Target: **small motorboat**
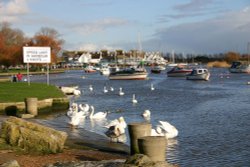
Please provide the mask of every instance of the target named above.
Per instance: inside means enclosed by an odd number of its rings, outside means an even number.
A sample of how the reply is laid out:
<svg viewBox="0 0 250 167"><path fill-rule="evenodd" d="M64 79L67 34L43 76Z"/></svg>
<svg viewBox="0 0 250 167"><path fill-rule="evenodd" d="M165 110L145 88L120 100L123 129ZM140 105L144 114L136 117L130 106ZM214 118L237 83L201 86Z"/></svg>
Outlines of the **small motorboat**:
<svg viewBox="0 0 250 167"><path fill-rule="evenodd" d="M110 67L108 66L103 66L100 70L100 74L103 75L108 76L110 73Z"/></svg>
<svg viewBox="0 0 250 167"><path fill-rule="evenodd" d="M155 65L151 67L151 73L159 73L157 74L162 73L160 72L166 69L164 66L159 65Z"/></svg>
<svg viewBox="0 0 250 167"><path fill-rule="evenodd" d="M151 68L151 73L156 73L157 74L161 73L162 70L161 70L159 66L155 66Z"/></svg>
<svg viewBox="0 0 250 167"><path fill-rule="evenodd" d="M88 66L84 68L85 73L91 73L96 72L96 69L92 66Z"/></svg>
<svg viewBox="0 0 250 167"><path fill-rule="evenodd" d="M109 76L109 79L112 80L143 80L147 79L148 74L146 70L147 69L131 68L126 68L128 69L123 69L115 72L111 72Z"/></svg>
<svg viewBox="0 0 250 167"><path fill-rule="evenodd" d="M192 69L191 68L187 68L187 67L182 65L178 65L178 66L173 67L171 70L167 72L167 76L170 77L184 77L192 72Z"/></svg>
<svg viewBox="0 0 250 167"><path fill-rule="evenodd" d="M204 68L194 68L191 73L186 76L186 79L189 80L203 80L208 81L210 77L210 71L209 73L208 69Z"/></svg>
<svg viewBox="0 0 250 167"><path fill-rule="evenodd" d="M237 61L238 62L233 62L230 68L229 69L230 72L233 73L250 73L250 64Z"/></svg>

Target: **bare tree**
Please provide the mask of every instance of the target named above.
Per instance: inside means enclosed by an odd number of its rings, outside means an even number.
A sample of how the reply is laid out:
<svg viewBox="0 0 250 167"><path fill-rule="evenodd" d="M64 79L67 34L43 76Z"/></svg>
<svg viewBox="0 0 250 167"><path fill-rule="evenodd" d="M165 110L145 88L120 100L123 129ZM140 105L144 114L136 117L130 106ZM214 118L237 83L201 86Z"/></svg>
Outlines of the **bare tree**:
<svg viewBox="0 0 250 167"><path fill-rule="evenodd" d="M41 28L39 32L37 32L33 38L31 40L29 44L29 46L46 46L51 47L51 59L52 63L56 63L58 53L61 51L64 40L59 38L61 35L54 29L52 28L45 27Z"/></svg>

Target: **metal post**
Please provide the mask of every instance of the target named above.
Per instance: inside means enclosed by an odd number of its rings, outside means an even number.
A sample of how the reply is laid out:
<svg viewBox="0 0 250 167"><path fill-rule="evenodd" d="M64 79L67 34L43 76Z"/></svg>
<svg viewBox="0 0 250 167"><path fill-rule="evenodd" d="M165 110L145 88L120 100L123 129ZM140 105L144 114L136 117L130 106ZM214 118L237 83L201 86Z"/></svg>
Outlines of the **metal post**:
<svg viewBox="0 0 250 167"><path fill-rule="evenodd" d="M30 85L30 81L29 68L29 63L27 63L27 77L28 85Z"/></svg>
<svg viewBox="0 0 250 167"><path fill-rule="evenodd" d="M47 62L47 85L49 85L49 64Z"/></svg>

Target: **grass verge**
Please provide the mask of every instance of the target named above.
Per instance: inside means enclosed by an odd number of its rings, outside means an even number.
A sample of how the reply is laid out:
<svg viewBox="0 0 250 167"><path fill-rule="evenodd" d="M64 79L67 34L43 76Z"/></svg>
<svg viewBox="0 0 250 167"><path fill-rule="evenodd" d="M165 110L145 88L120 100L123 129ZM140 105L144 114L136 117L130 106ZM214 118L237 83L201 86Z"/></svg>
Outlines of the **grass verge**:
<svg viewBox="0 0 250 167"><path fill-rule="evenodd" d="M37 97L39 101L40 100L41 100L49 98L62 98L66 96L54 85L49 85L42 83L30 83L30 85L29 86L27 82L3 82L1 83L0 84L0 103L9 102L23 102L25 98L30 97Z"/></svg>

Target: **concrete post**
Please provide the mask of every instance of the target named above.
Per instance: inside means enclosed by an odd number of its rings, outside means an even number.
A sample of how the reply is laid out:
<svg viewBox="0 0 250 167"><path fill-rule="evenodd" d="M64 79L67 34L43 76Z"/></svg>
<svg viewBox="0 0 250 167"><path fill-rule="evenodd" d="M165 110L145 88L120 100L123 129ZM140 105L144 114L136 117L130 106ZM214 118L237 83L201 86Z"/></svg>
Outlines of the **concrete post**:
<svg viewBox="0 0 250 167"><path fill-rule="evenodd" d="M25 98L25 101L26 113L36 116L38 114L37 103L38 99L36 98Z"/></svg>
<svg viewBox="0 0 250 167"><path fill-rule="evenodd" d="M132 155L137 153L141 153L139 151L138 142L138 138L146 136L150 136L151 134L151 124L147 123L132 123L128 125L129 134L130 138L130 154Z"/></svg>
<svg viewBox="0 0 250 167"><path fill-rule="evenodd" d="M141 154L147 155L151 160L156 162L159 161L165 161L166 157L166 138L163 136L145 136L147 137L142 137L138 139L138 143L139 149Z"/></svg>

